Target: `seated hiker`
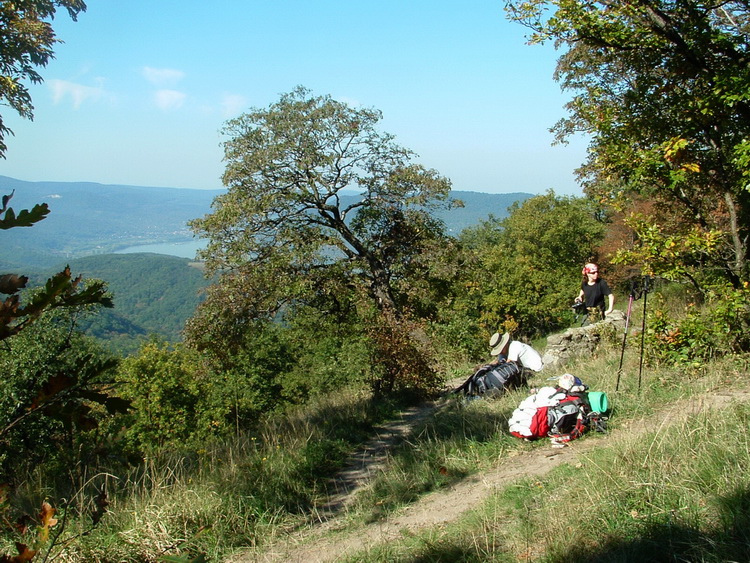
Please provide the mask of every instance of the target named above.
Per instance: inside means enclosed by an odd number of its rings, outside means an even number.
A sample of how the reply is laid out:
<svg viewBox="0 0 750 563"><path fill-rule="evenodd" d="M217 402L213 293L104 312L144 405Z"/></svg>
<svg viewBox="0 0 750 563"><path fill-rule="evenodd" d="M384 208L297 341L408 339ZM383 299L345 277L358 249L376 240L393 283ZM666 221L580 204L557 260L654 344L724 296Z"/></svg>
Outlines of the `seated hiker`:
<svg viewBox="0 0 750 563"><path fill-rule="evenodd" d="M478 366L475 371L464 383L454 390L454 393L461 393L471 396L496 396L502 393L507 389L525 384L529 374L525 370L540 371L543 366L542 358L533 348L521 342L511 341L508 332L502 335L495 333L490 340L491 355L496 357L490 363Z"/></svg>
<svg viewBox="0 0 750 563"><path fill-rule="evenodd" d="M506 332L502 334L498 333L493 334L489 342L491 349L490 354L497 357L493 363L499 363L504 361L517 363L522 367L536 372L541 371L544 366L541 355L529 345L519 341L511 340L509 332Z"/></svg>
<svg viewBox="0 0 750 563"><path fill-rule="evenodd" d="M598 264L593 263L586 263L582 271L583 277L581 288L575 299L575 303L584 303L588 312L587 318L583 324L591 324L606 317L613 310L615 298L606 281L600 277Z"/></svg>

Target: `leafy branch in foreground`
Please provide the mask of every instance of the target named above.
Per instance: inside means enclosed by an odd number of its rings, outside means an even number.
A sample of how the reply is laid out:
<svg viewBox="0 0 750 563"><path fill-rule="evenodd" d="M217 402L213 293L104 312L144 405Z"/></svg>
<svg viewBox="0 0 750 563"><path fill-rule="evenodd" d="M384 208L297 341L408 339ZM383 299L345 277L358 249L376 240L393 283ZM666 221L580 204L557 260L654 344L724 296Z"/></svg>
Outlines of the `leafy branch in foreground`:
<svg viewBox="0 0 750 563"><path fill-rule="evenodd" d="M73 277L67 265L64 270L55 274L41 287L25 292L26 301L22 300L22 293L28 282L28 276L13 274L0 275L0 292L8 296L0 305L0 362L3 374L0 397L3 407L0 419L0 469L3 483L9 483L18 478L23 466L47 468L49 451L60 451L62 439L71 446L74 428L81 431L97 425L97 417L92 415L91 403L100 404L110 414L127 411L130 402L109 395L102 383L104 375L115 367L117 361L88 348L81 336L74 331L75 321L72 315L68 329L51 319L46 323L39 319L52 312L63 310L80 310L90 305L113 306L104 282L97 280L84 282L82 276ZM0 563L21 563L31 561L50 540L50 529L56 525L55 510L45 499L32 541L16 541L16 556L0 555ZM9 205L13 193L2 197L0 213L0 230L32 226L46 217L50 211L46 203L16 213ZM0 520L8 526L10 484L0 486ZM26 514L11 529L19 533L22 539L30 532L27 523L35 520Z"/></svg>
<svg viewBox="0 0 750 563"><path fill-rule="evenodd" d="M26 287L29 278L23 275L7 274L0 276L0 292L8 296L0 305L0 341L20 332L44 312L63 307L73 308L91 304L97 304L107 307L113 307L111 299L107 294L104 282L96 281L84 285L81 275L73 279L69 265L64 270L51 277L40 291L35 292L30 302L26 304L21 303L20 291ZM5 230L17 227L29 227L42 220L48 215L49 209L46 203L35 205L31 211L25 209L16 214L8 205L15 192L3 196L0 221L0 229Z"/></svg>
<svg viewBox="0 0 750 563"><path fill-rule="evenodd" d="M25 288L27 280L26 276L6 275L0 277L0 291L11 295L0 304L0 341L18 333L35 320L44 312L63 307L73 308L91 304L97 304L107 307L113 307L111 299L107 294L106 285L101 281L94 281L84 285L82 275L72 279L71 269L67 265L64 270L49 278L44 286L39 291L35 293L31 301L23 305L19 294L20 289Z"/></svg>
<svg viewBox="0 0 750 563"><path fill-rule="evenodd" d="M24 0L13 2L0 2L0 23L0 98L2 105L12 108L24 119L33 119L33 108L31 96L25 82L41 83L43 79L35 67L44 67L54 57L53 46L60 41L56 36L51 23L58 9L63 7L74 22L79 13L86 10L86 5L83 0ZM0 157L4 157L6 149L5 137L13 132L0 117Z"/></svg>

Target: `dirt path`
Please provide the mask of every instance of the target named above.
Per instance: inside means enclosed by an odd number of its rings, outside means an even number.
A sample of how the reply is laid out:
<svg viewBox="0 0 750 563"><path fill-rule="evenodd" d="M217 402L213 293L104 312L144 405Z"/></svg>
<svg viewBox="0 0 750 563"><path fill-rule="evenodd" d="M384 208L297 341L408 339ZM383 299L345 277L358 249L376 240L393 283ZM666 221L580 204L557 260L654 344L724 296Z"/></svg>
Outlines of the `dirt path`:
<svg viewBox="0 0 750 563"><path fill-rule="evenodd" d="M376 439L363 450L358 463L351 466L339 476L340 494L321 512L319 524L278 538L257 552L247 552L231 561L235 563L270 562L310 563L335 561L364 548L399 538L405 533L448 524L475 508L495 490L506 486L512 481L534 476L541 477L553 468L565 463L584 463L591 452L606 436L591 434L564 447L548 445L502 459L487 473L467 478L449 488L434 492L383 521L352 530L345 530L345 506L354 494L385 462L389 443L406 434L417 422L434 411L436 405L432 404L406 413L402 419L383 428ZM745 402L750 400L750 390L734 390L730 392L709 393L679 402L647 420L634 421L611 432L610 436L630 436L662 427L709 408L722 408L736 401Z"/></svg>

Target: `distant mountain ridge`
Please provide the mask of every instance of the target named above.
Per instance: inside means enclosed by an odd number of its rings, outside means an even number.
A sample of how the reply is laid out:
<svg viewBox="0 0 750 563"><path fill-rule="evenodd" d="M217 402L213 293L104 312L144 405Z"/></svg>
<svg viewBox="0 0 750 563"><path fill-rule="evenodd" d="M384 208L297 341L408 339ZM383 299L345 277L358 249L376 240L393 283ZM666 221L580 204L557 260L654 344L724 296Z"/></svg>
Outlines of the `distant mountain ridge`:
<svg viewBox="0 0 750 563"><path fill-rule="evenodd" d="M15 190L10 206L16 211L41 203L48 203L51 213L42 221L30 228L16 228L3 233L0 249L0 263L15 266L29 265L47 267L65 260L96 254L105 254L134 245L188 240L193 236L186 225L186 221L209 213L212 200L223 191L217 190L200 190L109 185L81 182L27 182L0 175L0 194L8 194Z"/></svg>
<svg viewBox="0 0 750 563"><path fill-rule="evenodd" d="M202 298L200 291L210 283L192 260L165 254L112 254L127 247L187 242L194 238L185 223L211 212L211 202L225 190L204 190L106 185L93 183L27 182L0 175L0 196L16 191L9 205L17 212L47 202L51 212L44 220L29 228L16 228L0 232L0 273L13 272L31 275L33 287L42 284L47 277L68 263L76 275L104 279L114 295L115 308L104 311L82 327L113 349L123 353L133 352L148 335L155 334L170 341L180 340L182 329ZM455 234L493 215L499 218L507 216L507 208L532 196L524 193L494 194L455 191L451 196L464 202L464 207L438 213L449 233ZM345 197L355 199L355 194Z"/></svg>
<svg viewBox="0 0 750 563"><path fill-rule="evenodd" d="M47 203L51 211L47 218L30 228L17 228L2 232L0 251L0 268L47 268L68 260L96 254L109 254L125 248L141 245L190 241L194 237L185 223L211 212L211 202L226 190L201 190L181 188L146 187L119 185L108 185L86 182L28 182L0 175L0 196L16 191L9 205L16 211L29 208L38 203ZM518 192L502 194L454 191L451 196L464 202L464 207L440 212L436 215L445 222L448 232L455 234L493 215L499 218L507 217L507 209L515 202L529 198L532 194Z"/></svg>

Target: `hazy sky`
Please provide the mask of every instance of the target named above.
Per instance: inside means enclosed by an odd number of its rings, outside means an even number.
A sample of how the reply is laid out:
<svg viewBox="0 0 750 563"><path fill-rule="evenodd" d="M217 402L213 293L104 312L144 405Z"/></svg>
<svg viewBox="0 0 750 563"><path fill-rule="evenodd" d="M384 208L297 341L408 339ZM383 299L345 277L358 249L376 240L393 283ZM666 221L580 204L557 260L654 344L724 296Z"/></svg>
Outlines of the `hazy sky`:
<svg viewBox="0 0 750 563"><path fill-rule="evenodd" d="M35 111L34 122L21 120L3 105L0 111L16 136L8 138L7 160L0 161L0 174L28 181L83 181L126 185L220 189L223 169L220 128L225 121L251 108L266 107L298 84L351 105L377 108L384 114L380 129L396 135L396 142L418 154L418 162L452 179L454 189L499 193L518 191L540 193L552 188L559 194L581 195L572 171L584 161L585 143L582 139L568 146L553 146L549 128L565 114L563 105L569 98L551 78L558 53L549 46L528 46L525 41L526 28L506 21L501 0L235 0L87 0L88 9L73 23L63 10L53 24L62 43L55 48L56 59L41 71L45 83L31 87Z"/></svg>

